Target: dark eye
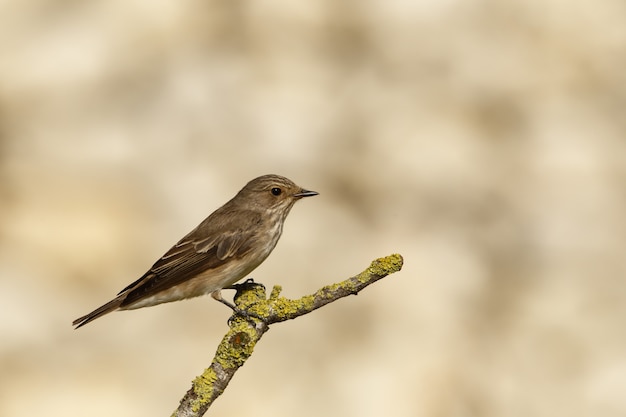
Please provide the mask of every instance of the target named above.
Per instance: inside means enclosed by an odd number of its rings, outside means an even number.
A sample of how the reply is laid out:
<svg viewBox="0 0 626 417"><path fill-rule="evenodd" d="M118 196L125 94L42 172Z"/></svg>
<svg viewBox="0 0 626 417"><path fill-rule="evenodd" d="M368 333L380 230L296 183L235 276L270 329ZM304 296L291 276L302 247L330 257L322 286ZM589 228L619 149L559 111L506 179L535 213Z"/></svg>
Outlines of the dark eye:
<svg viewBox="0 0 626 417"><path fill-rule="evenodd" d="M275 187L271 189L271 193L275 196L277 196L281 194L282 190L280 188L276 187Z"/></svg>

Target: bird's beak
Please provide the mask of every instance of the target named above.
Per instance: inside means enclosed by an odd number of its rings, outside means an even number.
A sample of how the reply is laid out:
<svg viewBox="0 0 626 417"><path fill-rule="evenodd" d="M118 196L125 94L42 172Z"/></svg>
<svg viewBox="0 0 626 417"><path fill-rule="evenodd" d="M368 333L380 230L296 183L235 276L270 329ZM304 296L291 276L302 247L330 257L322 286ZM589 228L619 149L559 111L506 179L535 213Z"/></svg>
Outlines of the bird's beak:
<svg viewBox="0 0 626 417"><path fill-rule="evenodd" d="M293 195L295 197L306 197L315 196L319 194L318 192L302 189L301 191Z"/></svg>

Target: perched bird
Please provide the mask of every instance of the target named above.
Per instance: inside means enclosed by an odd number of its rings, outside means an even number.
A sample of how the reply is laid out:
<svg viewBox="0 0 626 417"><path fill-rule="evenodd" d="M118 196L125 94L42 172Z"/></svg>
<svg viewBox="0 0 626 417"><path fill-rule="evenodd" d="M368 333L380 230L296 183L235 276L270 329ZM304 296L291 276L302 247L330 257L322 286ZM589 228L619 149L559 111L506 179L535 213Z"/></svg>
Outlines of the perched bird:
<svg viewBox="0 0 626 417"><path fill-rule="evenodd" d="M214 212L168 251L140 278L125 288L112 300L86 315L74 320L72 324L78 328L110 312L117 310L129 310L210 294L215 299L233 308L232 304L222 298L220 290L230 286L246 276L264 261L275 247L281 235L285 219L295 202L304 197L314 196L319 193L301 188L287 178L276 175L266 175L251 180L229 201Z"/></svg>

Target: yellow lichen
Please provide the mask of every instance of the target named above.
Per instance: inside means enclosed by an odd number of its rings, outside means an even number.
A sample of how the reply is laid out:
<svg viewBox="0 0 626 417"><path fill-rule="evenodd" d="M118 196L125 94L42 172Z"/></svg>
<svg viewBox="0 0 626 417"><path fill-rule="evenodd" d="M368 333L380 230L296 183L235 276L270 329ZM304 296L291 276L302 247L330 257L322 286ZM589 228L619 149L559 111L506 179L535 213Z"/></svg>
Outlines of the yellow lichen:
<svg viewBox="0 0 626 417"><path fill-rule="evenodd" d="M256 343L257 335L255 329L251 327L244 321L234 325L218 347L214 360L224 369L235 369L241 366L249 358L252 353Z"/></svg>
<svg viewBox="0 0 626 417"><path fill-rule="evenodd" d="M192 405L192 410L197 413L201 407L209 402L213 394L214 384L217 379L217 376L215 372L212 368L207 368L202 374L194 379L193 384L193 390L196 395L196 398Z"/></svg>
<svg viewBox="0 0 626 417"><path fill-rule="evenodd" d="M276 315L280 318L286 318L292 316L298 312L304 310L312 308L314 299L312 295L308 295L301 298L297 300L292 300L282 297L280 297L274 300L273 301L271 306Z"/></svg>
<svg viewBox="0 0 626 417"><path fill-rule="evenodd" d="M383 258L375 259L367 270L372 274L380 276L384 276L399 271L402 267L403 263L403 259L401 255L397 254L394 254Z"/></svg>
<svg viewBox="0 0 626 417"><path fill-rule="evenodd" d="M282 286L278 285L275 285L272 290L269 299L272 300L276 300L279 296L282 291Z"/></svg>

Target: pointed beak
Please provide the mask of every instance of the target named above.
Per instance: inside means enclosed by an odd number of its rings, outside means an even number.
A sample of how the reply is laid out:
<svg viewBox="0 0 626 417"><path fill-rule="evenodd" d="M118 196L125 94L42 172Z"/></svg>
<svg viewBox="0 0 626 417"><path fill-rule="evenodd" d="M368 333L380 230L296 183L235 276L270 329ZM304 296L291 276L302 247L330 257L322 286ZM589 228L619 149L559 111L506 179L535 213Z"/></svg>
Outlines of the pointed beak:
<svg viewBox="0 0 626 417"><path fill-rule="evenodd" d="M300 197L298 198L305 197L315 196L319 194L320 193L303 189L301 191L293 195L295 197Z"/></svg>

